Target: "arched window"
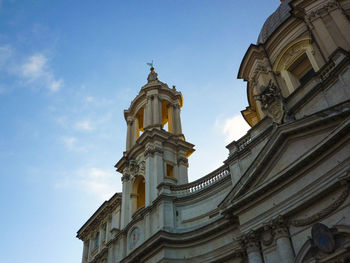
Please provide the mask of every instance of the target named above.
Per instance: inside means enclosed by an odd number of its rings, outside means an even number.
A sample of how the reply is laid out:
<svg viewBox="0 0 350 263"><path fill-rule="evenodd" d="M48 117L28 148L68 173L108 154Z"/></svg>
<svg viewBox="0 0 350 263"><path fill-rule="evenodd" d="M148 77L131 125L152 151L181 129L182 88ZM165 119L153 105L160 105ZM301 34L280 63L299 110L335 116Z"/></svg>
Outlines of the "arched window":
<svg viewBox="0 0 350 263"><path fill-rule="evenodd" d="M166 130L171 133L175 133L175 129L174 124L175 126L174 119L174 108L173 104L168 101L164 100L162 102L162 128Z"/></svg>
<svg viewBox="0 0 350 263"><path fill-rule="evenodd" d="M144 206L145 206L145 180L143 176L139 175L135 178L133 185L132 192L133 201L132 199L133 205L133 213L140 208Z"/></svg>
<svg viewBox="0 0 350 263"><path fill-rule="evenodd" d="M137 138L141 135L144 130L144 108L141 108L138 112L136 116L137 124Z"/></svg>
<svg viewBox="0 0 350 263"><path fill-rule="evenodd" d="M275 61L273 69L276 74L280 76L285 84L285 87L282 91L283 95L287 96L292 93L295 89L301 85L305 84L320 68L318 64L314 55L315 53L312 46L311 39L308 35L295 40L286 46L279 55Z"/></svg>

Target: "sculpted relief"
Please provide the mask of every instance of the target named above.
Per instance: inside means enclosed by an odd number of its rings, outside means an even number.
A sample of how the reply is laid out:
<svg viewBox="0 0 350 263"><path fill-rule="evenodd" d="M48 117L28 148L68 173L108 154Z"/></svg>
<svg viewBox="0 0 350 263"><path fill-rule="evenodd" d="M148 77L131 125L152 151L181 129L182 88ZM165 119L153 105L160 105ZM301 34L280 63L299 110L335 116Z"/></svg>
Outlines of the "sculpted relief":
<svg viewBox="0 0 350 263"><path fill-rule="evenodd" d="M262 85L260 88L260 94L253 97L257 100L261 102L261 108L263 112L275 122L279 124L281 124L282 123L285 112L283 100L280 89L276 86L272 80L270 80L268 85L266 86Z"/></svg>

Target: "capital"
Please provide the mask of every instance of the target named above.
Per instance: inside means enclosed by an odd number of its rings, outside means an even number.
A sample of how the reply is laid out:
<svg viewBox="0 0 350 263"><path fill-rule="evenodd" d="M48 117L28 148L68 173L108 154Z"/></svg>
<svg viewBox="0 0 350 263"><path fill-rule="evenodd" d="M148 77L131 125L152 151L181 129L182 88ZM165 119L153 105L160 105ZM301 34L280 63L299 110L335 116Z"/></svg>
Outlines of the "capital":
<svg viewBox="0 0 350 263"><path fill-rule="evenodd" d="M250 232L242 236L240 239L241 246L246 249L247 253L256 252L260 251L259 236L257 232L255 231L250 231Z"/></svg>

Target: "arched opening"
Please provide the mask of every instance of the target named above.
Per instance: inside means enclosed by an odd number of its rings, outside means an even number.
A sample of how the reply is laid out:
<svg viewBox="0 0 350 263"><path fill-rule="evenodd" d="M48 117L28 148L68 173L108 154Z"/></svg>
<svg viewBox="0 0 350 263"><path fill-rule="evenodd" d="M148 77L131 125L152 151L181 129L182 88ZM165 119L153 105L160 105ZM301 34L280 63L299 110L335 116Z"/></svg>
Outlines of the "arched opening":
<svg viewBox="0 0 350 263"><path fill-rule="evenodd" d="M133 213L137 211L140 208L144 206L145 206L145 180L143 176L139 175L135 178L133 185L132 193L131 197L133 198L132 201L132 209Z"/></svg>
<svg viewBox="0 0 350 263"><path fill-rule="evenodd" d="M291 43L286 46L277 58L274 64L273 71L278 75L279 75L285 84L282 88L282 94L287 97L290 94L300 86L305 84L320 68L316 60L315 53L312 44L310 36L304 36L304 37L297 39Z"/></svg>
<svg viewBox="0 0 350 263"><path fill-rule="evenodd" d="M137 114L136 116L137 124L137 138L143 133L144 129L144 110L142 107Z"/></svg>
<svg viewBox="0 0 350 263"><path fill-rule="evenodd" d="M305 52L300 57L296 59L293 64L291 64L287 70L297 79L300 84L301 85L302 85L308 81L315 73L315 72Z"/></svg>
<svg viewBox="0 0 350 263"><path fill-rule="evenodd" d="M137 189L137 209L139 209L139 208L144 206L145 204L145 182L143 178L139 183Z"/></svg>
<svg viewBox="0 0 350 263"><path fill-rule="evenodd" d="M162 128L168 128L168 110L169 102L164 100L162 102ZM167 130L169 129L165 129Z"/></svg>
<svg viewBox="0 0 350 263"><path fill-rule="evenodd" d="M162 127L165 131L166 130L171 133L174 133L174 108L172 104L168 101L164 100L162 102Z"/></svg>

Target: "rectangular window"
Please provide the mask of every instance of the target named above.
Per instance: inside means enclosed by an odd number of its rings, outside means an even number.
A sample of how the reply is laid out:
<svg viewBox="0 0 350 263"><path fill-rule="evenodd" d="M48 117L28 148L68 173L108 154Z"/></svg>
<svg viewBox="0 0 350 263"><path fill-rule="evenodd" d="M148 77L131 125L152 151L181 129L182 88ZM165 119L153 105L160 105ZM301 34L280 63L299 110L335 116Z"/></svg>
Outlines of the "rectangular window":
<svg viewBox="0 0 350 263"><path fill-rule="evenodd" d="M94 242L94 246L96 249L99 245L99 242L100 234L101 233L97 232L95 238Z"/></svg>
<svg viewBox="0 0 350 263"><path fill-rule="evenodd" d="M105 224L103 228L103 241L106 242L107 240L106 241L107 237L107 224Z"/></svg>
<svg viewBox="0 0 350 263"><path fill-rule="evenodd" d="M288 71L289 71L299 80L300 84L303 84L307 82L315 73L313 68L305 52L302 56L301 56L289 67Z"/></svg>
<svg viewBox="0 0 350 263"><path fill-rule="evenodd" d="M166 175L170 177L173 177L173 166L168 164L166 164Z"/></svg>

